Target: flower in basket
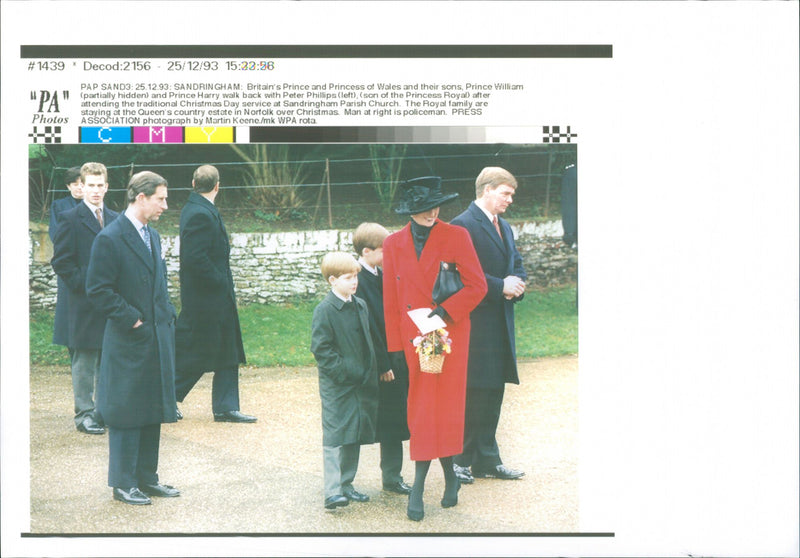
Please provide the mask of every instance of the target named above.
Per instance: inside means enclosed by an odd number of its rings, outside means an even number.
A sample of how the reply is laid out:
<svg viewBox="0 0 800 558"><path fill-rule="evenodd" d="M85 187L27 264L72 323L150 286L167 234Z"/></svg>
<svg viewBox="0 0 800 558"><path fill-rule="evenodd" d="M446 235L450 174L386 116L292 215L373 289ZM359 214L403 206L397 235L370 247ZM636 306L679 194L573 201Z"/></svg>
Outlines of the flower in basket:
<svg viewBox="0 0 800 558"><path fill-rule="evenodd" d="M450 353L452 341L448 336L448 332L444 329L439 328L424 335L417 336L412 342L418 355L421 371L424 372L437 374L442 372L445 355Z"/></svg>

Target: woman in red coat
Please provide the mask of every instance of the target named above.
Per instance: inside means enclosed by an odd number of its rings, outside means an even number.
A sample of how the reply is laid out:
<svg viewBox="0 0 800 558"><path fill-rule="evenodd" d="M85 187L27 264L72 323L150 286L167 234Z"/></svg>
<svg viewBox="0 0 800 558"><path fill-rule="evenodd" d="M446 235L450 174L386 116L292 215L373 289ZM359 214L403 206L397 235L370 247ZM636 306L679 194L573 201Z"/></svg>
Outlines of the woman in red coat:
<svg viewBox="0 0 800 558"><path fill-rule="evenodd" d="M402 229L386 238L383 245L384 310L388 351L396 356L404 354L409 370L408 423L410 434L410 458L415 461L415 477L407 512L409 518L418 521L424 517L423 497L424 483L432 459L439 458L445 475L445 492L441 503L444 508L457 505L459 484L453 469L453 457L463 451L464 416L470 325L469 314L483 298L488 288L470 237L465 229L438 220L439 206L455 199L459 194L443 194L440 177L424 177L408 181L401 186L401 202L394 212L411 216L411 221ZM438 374L422 372L413 342L420 333L406 312L419 308L430 308L446 322L453 352L446 355L442 372ZM441 262L454 263L465 287L437 306L432 300L432 293Z"/></svg>

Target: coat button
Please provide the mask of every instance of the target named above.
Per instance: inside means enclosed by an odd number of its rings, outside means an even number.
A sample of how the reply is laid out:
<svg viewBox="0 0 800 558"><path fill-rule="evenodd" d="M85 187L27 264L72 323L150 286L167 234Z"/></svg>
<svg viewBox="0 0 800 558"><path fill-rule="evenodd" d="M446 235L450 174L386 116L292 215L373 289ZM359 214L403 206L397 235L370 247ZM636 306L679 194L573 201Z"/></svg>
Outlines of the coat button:
<svg viewBox="0 0 800 558"><path fill-rule="evenodd" d="M407 309L411 309L411 305L407 305Z"/></svg>

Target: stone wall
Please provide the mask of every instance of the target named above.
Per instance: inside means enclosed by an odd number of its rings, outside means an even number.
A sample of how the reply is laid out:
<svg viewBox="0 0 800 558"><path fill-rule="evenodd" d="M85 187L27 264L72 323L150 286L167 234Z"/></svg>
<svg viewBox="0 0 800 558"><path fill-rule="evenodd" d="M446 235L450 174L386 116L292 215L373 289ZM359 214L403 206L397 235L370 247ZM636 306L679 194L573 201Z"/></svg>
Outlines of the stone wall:
<svg viewBox="0 0 800 558"><path fill-rule="evenodd" d="M321 230L317 231L269 233L235 233L231 235L231 266L236 286L237 298L240 304L263 303L282 303L293 299L315 297L328 289L319 272L319 261L325 253L335 250L352 251L351 231ZM577 273L577 251L561 242L562 229L560 220L546 223L528 223L512 225L517 245L529 275L528 288L546 288L575 282ZM46 225L31 224L29 231L29 265L30 305L32 309L53 308L55 303L56 279L49 262L53 252ZM179 296L179 236L162 236L162 251L166 259L171 294L176 301Z"/></svg>

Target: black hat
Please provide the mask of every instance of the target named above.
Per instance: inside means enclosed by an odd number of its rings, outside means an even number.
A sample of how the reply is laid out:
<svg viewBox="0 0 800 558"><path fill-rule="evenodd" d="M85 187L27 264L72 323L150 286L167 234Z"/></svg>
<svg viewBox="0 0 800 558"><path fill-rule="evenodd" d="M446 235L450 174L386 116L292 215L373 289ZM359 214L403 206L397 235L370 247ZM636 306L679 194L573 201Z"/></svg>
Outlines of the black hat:
<svg viewBox="0 0 800 558"><path fill-rule="evenodd" d="M400 215L414 215L431 210L457 198L459 193L444 194L441 190L441 178L436 176L429 176L412 179L405 182L400 185L400 201L398 206L393 210Z"/></svg>

